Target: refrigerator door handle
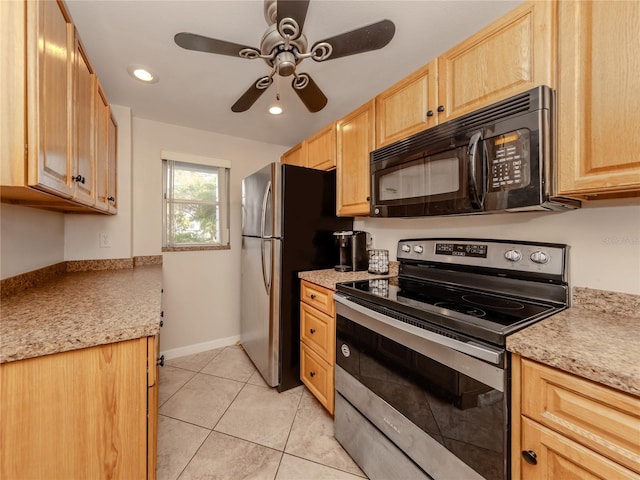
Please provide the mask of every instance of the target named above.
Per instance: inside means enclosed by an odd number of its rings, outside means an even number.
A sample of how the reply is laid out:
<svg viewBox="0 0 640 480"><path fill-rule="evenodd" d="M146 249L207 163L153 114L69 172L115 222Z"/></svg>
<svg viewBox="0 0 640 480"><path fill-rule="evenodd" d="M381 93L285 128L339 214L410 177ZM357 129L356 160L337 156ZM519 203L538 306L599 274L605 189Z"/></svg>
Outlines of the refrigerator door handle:
<svg viewBox="0 0 640 480"><path fill-rule="evenodd" d="M271 194L272 188L272 184L270 180L265 189L263 197L262 208L261 223L261 227L260 234L261 238L265 238L265 233L266 217L268 201Z"/></svg>
<svg viewBox="0 0 640 480"><path fill-rule="evenodd" d="M269 294L271 289L271 277L273 270L273 252L270 252L271 261L268 266L268 270L269 274L267 277L267 270L265 267L265 253L264 255L265 247L266 243L270 249L272 247L271 240L267 239L261 239L261 259L263 279L263 283L265 287L267 294Z"/></svg>
<svg viewBox="0 0 640 480"><path fill-rule="evenodd" d="M262 207L261 230L261 261L263 280L266 292L269 295L271 288L271 277L273 269L273 252L270 252L271 261L269 265L269 274L267 277L267 272L265 268L265 243L267 243L271 249L271 244L270 240L274 237L265 238L265 230L267 206L272 190L272 183L269 181L265 190L263 198Z"/></svg>

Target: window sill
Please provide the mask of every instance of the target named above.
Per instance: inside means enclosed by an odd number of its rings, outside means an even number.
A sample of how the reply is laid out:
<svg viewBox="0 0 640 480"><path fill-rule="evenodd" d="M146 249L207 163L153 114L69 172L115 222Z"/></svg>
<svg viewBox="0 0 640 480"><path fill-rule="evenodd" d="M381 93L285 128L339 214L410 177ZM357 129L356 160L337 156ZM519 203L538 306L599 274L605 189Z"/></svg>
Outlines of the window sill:
<svg viewBox="0 0 640 480"><path fill-rule="evenodd" d="M182 246L166 247L162 247L162 252L173 252L196 251L221 250L230 250L230 245L197 245L193 246Z"/></svg>

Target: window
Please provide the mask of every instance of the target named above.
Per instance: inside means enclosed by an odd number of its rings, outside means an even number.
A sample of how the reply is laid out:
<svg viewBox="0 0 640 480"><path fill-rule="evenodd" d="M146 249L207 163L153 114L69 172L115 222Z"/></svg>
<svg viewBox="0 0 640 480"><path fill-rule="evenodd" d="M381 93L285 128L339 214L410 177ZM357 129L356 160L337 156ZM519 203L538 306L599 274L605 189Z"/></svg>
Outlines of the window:
<svg viewBox="0 0 640 480"><path fill-rule="evenodd" d="M163 231L163 251L229 247L229 167L223 166L229 162L222 162L211 159L199 159L211 163L215 162L224 164L220 166L176 160L175 158L193 157L181 154L171 154L171 152L163 152Z"/></svg>

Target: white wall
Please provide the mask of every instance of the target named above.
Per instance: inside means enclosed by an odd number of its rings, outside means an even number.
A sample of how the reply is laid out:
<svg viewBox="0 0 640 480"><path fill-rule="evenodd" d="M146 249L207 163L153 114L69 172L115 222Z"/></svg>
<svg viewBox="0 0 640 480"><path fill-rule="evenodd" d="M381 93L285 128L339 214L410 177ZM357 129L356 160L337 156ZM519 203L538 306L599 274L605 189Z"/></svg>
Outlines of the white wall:
<svg viewBox="0 0 640 480"><path fill-rule="evenodd" d="M132 258L132 164L131 155L132 149L131 126L131 110L127 107L111 105L112 111L118 125L117 148L118 159L117 182L117 215L102 215L68 214L64 215L64 260L72 260L103 259L118 258ZM99 236L102 232L110 235L112 247L108 248L99 248Z"/></svg>
<svg viewBox="0 0 640 480"><path fill-rule="evenodd" d="M64 261L64 215L65 214L1 203L0 208L0 278L4 279Z"/></svg>
<svg viewBox="0 0 640 480"><path fill-rule="evenodd" d="M161 337L163 351L177 349L208 342L214 345L222 339L233 340L239 336L240 285L240 263L241 179L264 165L277 160L287 148L133 117L133 220L133 256L161 254L162 240L162 169L160 151L165 150L231 161L230 193L231 201L231 250L187 252L168 252L163 254L163 276L165 321Z"/></svg>
<svg viewBox="0 0 640 480"><path fill-rule="evenodd" d="M390 256L395 260L398 240L405 238L435 237L490 238L564 243L570 245L569 264L569 285L636 294L640 294L640 200L636 200L587 202L580 210L557 213L517 213L475 216L439 217L427 217L419 219L357 219L354 225L356 229L368 231L373 235L374 248L390 249Z"/></svg>

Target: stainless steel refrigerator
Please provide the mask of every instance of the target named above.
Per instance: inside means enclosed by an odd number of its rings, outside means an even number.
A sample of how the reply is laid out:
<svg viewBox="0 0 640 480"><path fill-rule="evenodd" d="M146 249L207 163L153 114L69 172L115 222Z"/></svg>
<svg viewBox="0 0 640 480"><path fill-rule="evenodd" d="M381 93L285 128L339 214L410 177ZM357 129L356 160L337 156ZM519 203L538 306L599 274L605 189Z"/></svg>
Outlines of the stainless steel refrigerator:
<svg viewBox="0 0 640 480"><path fill-rule="evenodd" d="M273 163L244 179L242 183L241 314L241 344L267 383L283 391L301 384L299 377L299 335L300 271L331 268L338 262L338 250L333 235L334 231L352 229L353 219L349 217L336 217L336 171L329 172Z"/></svg>

